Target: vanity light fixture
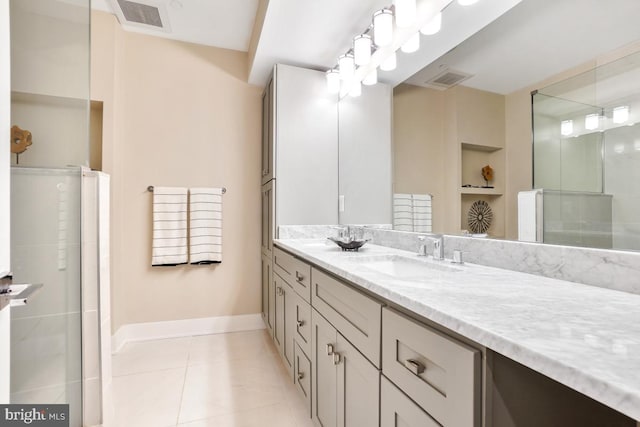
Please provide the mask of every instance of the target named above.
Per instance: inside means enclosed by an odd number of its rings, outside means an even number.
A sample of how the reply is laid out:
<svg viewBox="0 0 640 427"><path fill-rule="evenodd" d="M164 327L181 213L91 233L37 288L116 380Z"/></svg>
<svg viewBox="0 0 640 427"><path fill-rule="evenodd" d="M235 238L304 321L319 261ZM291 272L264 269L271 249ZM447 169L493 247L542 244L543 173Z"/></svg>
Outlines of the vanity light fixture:
<svg viewBox="0 0 640 427"><path fill-rule="evenodd" d="M466 6L471 5L477 3L478 0L458 0L458 4L463 5L461 6Z"/></svg>
<svg viewBox="0 0 640 427"><path fill-rule="evenodd" d="M613 122L617 124L623 123L627 121L629 118L629 107L627 106L618 106L620 107L615 107L613 110Z"/></svg>
<svg viewBox="0 0 640 427"><path fill-rule="evenodd" d="M340 56L338 60L339 72L340 80L345 81L351 81L354 75L355 69L354 57L351 53L347 53Z"/></svg>
<svg viewBox="0 0 640 427"><path fill-rule="evenodd" d="M564 136L568 136L572 134L573 132L573 120L565 120L561 122L561 135Z"/></svg>
<svg viewBox="0 0 640 427"><path fill-rule="evenodd" d="M370 62L371 56L372 45L372 41L371 37L367 34L362 34L355 37L353 42L354 60L355 64L359 66L366 65Z"/></svg>
<svg viewBox="0 0 640 427"><path fill-rule="evenodd" d="M391 10L387 8L384 8L374 13L373 18L373 26L374 38L373 40L376 45L380 47L385 47L390 45L393 40L393 14Z"/></svg>
<svg viewBox="0 0 640 427"><path fill-rule="evenodd" d="M420 34L421 33L417 32L401 46L401 51L405 53L412 53L418 51L420 47Z"/></svg>
<svg viewBox="0 0 640 427"><path fill-rule="evenodd" d="M585 116L585 129L588 130L594 130L599 128L600 123L600 118L599 114L589 114Z"/></svg>
<svg viewBox="0 0 640 427"><path fill-rule="evenodd" d="M349 92L349 96L354 97L358 97L361 95L362 91L362 86L360 82L358 81L353 81L350 88Z"/></svg>
<svg viewBox="0 0 640 427"><path fill-rule="evenodd" d="M369 86L374 85L377 83L377 69L374 68L362 81L362 84Z"/></svg>
<svg viewBox="0 0 640 427"><path fill-rule="evenodd" d="M424 26L420 30L421 33L425 35L433 35L437 33L441 30L442 26L442 12L440 12Z"/></svg>
<svg viewBox="0 0 640 427"><path fill-rule="evenodd" d="M396 52L394 52L388 56L381 64L380 66L380 70L385 71L391 71L395 69L397 65L397 63L396 56L397 56Z"/></svg>
<svg viewBox="0 0 640 427"><path fill-rule="evenodd" d="M416 0L393 0L396 26L399 28L404 28L409 27L415 22L417 14Z"/></svg>
<svg viewBox="0 0 640 427"><path fill-rule="evenodd" d="M339 93L340 89L340 79L339 72L335 69L331 69L326 72L327 86L328 90L331 94L335 94Z"/></svg>

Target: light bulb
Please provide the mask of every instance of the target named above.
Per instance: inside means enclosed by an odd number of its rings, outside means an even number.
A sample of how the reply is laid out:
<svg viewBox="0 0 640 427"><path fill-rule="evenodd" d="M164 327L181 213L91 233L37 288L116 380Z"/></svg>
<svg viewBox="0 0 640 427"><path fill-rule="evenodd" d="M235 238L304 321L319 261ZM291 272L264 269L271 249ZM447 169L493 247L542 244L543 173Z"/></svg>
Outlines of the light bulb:
<svg viewBox="0 0 640 427"><path fill-rule="evenodd" d="M356 80L352 82L349 92L350 97L358 97L361 95L362 91L361 83Z"/></svg>
<svg viewBox="0 0 640 427"><path fill-rule="evenodd" d="M417 51L420 47L420 33L415 33L412 37L407 40L401 47L402 52L407 53L412 53Z"/></svg>
<svg viewBox="0 0 640 427"><path fill-rule="evenodd" d="M404 28L409 27L415 22L417 13L416 8L416 0L394 0L395 12L395 16L396 26L400 28Z"/></svg>
<svg viewBox="0 0 640 427"><path fill-rule="evenodd" d="M368 64L371 58L372 41L370 36L364 34L355 37L353 42L354 56L354 60L356 65L360 66Z"/></svg>
<svg viewBox="0 0 640 427"><path fill-rule="evenodd" d="M561 135L564 136L568 136L572 134L573 132L573 121L571 120L565 120L561 122Z"/></svg>
<svg viewBox="0 0 640 427"><path fill-rule="evenodd" d="M463 5L461 6L466 6L474 4L479 0L458 0L458 4Z"/></svg>
<svg viewBox="0 0 640 427"><path fill-rule="evenodd" d="M617 124L623 123L627 121L629 118L629 107L627 106L618 106L620 107L615 107L613 110L613 122Z"/></svg>
<svg viewBox="0 0 640 427"><path fill-rule="evenodd" d="M593 130L598 129L599 125L599 115L597 114L589 114L585 116L585 129L588 130Z"/></svg>
<svg viewBox="0 0 640 427"><path fill-rule="evenodd" d="M352 79L355 71L354 57L350 54L344 54L339 57L338 61L339 69L339 73L340 79L344 81L348 81Z"/></svg>
<svg viewBox="0 0 640 427"><path fill-rule="evenodd" d="M436 15L426 24L420 30L421 33L425 35L433 35L437 33L441 30L442 24L442 14L441 12Z"/></svg>
<svg viewBox="0 0 640 427"><path fill-rule="evenodd" d="M391 71L395 69L397 64L396 57L396 52L393 52L392 54L381 63L380 68L381 70L386 71Z"/></svg>
<svg viewBox="0 0 640 427"><path fill-rule="evenodd" d="M369 72L362 82L363 84L368 86L375 85L377 82L377 69L373 69L373 70Z"/></svg>
<svg viewBox="0 0 640 427"><path fill-rule="evenodd" d="M340 79L338 71L334 69L331 69L326 72L327 85L329 93L334 94L339 93L340 89Z"/></svg>
<svg viewBox="0 0 640 427"><path fill-rule="evenodd" d="M377 46L384 47L390 45L393 40L393 15L390 9L385 8L375 12L373 17L374 33L374 41Z"/></svg>

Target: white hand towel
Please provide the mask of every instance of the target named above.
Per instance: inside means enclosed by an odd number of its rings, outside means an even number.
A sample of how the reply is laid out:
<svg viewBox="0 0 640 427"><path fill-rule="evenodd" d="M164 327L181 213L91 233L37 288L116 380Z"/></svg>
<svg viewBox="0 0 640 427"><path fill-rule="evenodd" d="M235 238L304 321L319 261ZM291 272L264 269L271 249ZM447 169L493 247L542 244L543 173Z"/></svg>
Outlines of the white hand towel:
<svg viewBox="0 0 640 427"><path fill-rule="evenodd" d="M190 264L209 264L222 262L222 188L190 188Z"/></svg>
<svg viewBox="0 0 640 427"><path fill-rule="evenodd" d="M186 264L188 260L187 243L187 189L179 187L155 187L153 195L153 232L152 255L152 266L172 266L180 264Z"/></svg>

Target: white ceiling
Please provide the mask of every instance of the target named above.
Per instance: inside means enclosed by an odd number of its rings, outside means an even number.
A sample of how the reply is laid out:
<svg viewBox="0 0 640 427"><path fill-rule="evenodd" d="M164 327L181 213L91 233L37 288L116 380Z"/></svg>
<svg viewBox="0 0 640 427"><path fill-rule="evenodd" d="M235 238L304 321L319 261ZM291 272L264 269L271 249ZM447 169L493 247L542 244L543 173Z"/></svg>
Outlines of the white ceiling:
<svg viewBox="0 0 640 427"><path fill-rule="evenodd" d="M122 25L126 30L193 43L247 52L252 32L259 0L235 0L231 1L215 0L130 0L135 2L157 6L167 10L171 32L165 32L161 30L136 27L129 25ZM92 8L112 13L115 0L92 0Z"/></svg>
<svg viewBox="0 0 640 427"><path fill-rule="evenodd" d="M539 82L551 76L591 60L600 55L640 39L640 26L637 21L640 16L640 0L525 0L484 29L407 80L410 84L421 85L447 67L475 75L462 85L502 94L506 94Z"/></svg>
<svg viewBox="0 0 640 427"><path fill-rule="evenodd" d="M454 1L445 10L443 16L443 30L435 36L421 36L421 50L412 54L399 53L397 70L390 72L380 72L380 79L394 85L406 80L419 85L440 71L443 64L475 75L463 85L499 93L509 93L589 60L600 54L640 38L640 26L636 23L640 12L640 0L481 0L473 6L461 7ZM353 37L367 28L374 11L391 4L391 0L268 0L268 5L253 64L249 74L249 83L264 86L274 63L283 63L324 70L334 66L338 56L349 49ZM164 5L169 13L171 33L144 29L147 34L247 52L259 0L135 0L141 2ZM112 12L110 0L93 0L93 8Z"/></svg>

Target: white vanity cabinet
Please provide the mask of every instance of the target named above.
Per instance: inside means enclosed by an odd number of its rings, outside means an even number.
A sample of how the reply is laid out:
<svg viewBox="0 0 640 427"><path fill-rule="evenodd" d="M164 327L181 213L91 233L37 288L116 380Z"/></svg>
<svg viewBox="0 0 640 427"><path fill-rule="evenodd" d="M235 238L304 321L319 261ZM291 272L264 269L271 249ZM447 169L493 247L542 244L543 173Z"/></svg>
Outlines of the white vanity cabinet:
<svg viewBox="0 0 640 427"><path fill-rule="evenodd" d="M325 427L354 427L379 425L380 373L349 341L313 308L312 313L312 414L315 424Z"/></svg>

